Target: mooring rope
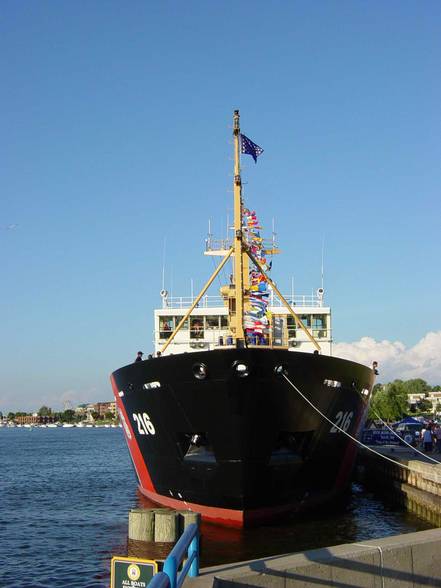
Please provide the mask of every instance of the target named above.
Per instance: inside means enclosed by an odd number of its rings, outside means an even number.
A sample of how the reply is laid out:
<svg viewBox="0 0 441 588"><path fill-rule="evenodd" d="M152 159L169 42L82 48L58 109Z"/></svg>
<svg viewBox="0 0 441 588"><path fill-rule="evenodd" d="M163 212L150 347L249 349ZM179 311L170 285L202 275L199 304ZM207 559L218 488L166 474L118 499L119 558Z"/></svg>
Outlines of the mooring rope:
<svg viewBox="0 0 441 588"><path fill-rule="evenodd" d="M409 466L401 463L383 454L364 444L360 441L351 435L346 431L340 427L330 419L313 404L295 385L286 375L284 372L280 375L282 375L285 379L304 400L321 416L334 427L352 440L360 446L369 451L398 466L408 470L409 471L416 471Z"/></svg>
<svg viewBox="0 0 441 588"><path fill-rule="evenodd" d="M371 407L372 410L376 416L382 423L385 427L397 437L406 445L412 449L412 450L428 459L433 462L437 464L441 464L441 462L435 459L430 456L425 454L421 451L409 443L403 438L399 435L380 417L376 410Z"/></svg>

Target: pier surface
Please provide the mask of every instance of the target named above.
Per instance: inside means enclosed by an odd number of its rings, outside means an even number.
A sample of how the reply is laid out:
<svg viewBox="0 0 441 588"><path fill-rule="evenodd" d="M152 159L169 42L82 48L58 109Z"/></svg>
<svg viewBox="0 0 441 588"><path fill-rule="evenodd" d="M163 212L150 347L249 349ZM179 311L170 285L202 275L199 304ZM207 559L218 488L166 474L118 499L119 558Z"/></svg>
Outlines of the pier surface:
<svg viewBox="0 0 441 588"><path fill-rule="evenodd" d="M313 550L300 553L282 555L202 569L198 578L187 578L184 583L184 588L230 588L248 586L275 588L298 588L332 586L343 588L393 588L441 587L441 528L414 533Z"/></svg>

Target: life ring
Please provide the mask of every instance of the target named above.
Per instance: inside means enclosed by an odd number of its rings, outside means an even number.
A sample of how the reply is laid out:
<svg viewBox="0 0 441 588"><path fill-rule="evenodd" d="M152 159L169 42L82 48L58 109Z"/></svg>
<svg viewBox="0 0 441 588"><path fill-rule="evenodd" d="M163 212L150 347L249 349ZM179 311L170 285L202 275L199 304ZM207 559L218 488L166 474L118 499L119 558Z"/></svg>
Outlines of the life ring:
<svg viewBox="0 0 441 588"><path fill-rule="evenodd" d="M404 441L409 444L411 444L413 441L413 436L410 434L406 434L404 437Z"/></svg>

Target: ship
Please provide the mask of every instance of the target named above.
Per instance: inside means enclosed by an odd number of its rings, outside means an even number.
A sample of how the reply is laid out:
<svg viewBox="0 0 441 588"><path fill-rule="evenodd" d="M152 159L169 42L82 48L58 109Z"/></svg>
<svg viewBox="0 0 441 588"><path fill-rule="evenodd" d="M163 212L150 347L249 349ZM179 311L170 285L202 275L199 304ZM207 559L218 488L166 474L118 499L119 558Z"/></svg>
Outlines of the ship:
<svg viewBox="0 0 441 588"><path fill-rule="evenodd" d="M234 221L229 238L216 240L209 234L205 244L205 255L221 257L220 263L197 296L172 297L162 288L162 306L154 311L154 352L144 360L136 361L111 373L111 381L119 415L141 493L156 504L175 509L189 509L200 513L204 520L228 526L243 527L257 525L328 503L343 493L349 485L357 449L356 439L363 427L375 378L375 368L332 356L331 308L325 304L323 286L308 296L283 295L272 277L272 258L279 252L274 238L265 241L257 214L245 206L242 193L241 156L250 154L256 162L263 150L241 132L239 110L233 113L234 171L233 181ZM207 291L221 271L229 277L216 296L208 295Z"/></svg>

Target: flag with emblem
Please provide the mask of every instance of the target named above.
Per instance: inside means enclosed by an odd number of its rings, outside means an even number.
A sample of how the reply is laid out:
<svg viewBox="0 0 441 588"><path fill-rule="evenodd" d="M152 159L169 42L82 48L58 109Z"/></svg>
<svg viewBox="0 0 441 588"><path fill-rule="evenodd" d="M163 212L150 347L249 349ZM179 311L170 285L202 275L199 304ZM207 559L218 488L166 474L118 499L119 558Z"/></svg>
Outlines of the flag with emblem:
<svg viewBox="0 0 441 588"><path fill-rule="evenodd" d="M257 157L261 155L264 151L261 147L256 144L243 134L240 134L241 144L241 153L251 155L257 164Z"/></svg>

